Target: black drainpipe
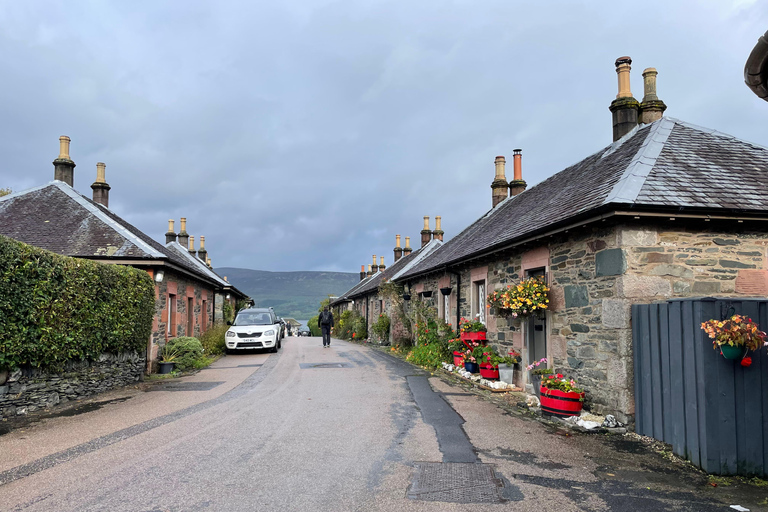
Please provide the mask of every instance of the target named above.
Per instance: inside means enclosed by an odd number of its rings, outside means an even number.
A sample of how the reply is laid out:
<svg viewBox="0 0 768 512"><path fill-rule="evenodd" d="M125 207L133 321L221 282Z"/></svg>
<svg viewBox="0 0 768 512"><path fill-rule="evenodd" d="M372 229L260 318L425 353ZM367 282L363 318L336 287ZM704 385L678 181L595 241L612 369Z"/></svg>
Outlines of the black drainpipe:
<svg viewBox="0 0 768 512"><path fill-rule="evenodd" d="M369 326L369 306L370 308L369 302L369 298L370 297L366 296L366 331L368 330Z"/></svg>
<svg viewBox="0 0 768 512"><path fill-rule="evenodd" d="M455 272L451 271L451 273L455 275L457 279L457 287L456 302L457 306L456 319L456 327L457 333L460 326L460 321L461 317L460 313L461 285L461 278L460 273Z"/></svg>

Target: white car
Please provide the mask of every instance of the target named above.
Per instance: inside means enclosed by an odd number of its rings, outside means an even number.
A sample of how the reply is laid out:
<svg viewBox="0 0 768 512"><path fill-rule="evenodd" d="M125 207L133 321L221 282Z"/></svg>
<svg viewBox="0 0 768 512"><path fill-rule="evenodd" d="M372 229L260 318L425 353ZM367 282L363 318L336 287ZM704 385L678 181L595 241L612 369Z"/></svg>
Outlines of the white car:
<svg viewBox="0 0 768 512"><path fill-rule="evenodd" d="M267 348L276 353L281 347L281 325L272 308L251 308L241 310L235 319L234 323L228 322L229 328L226 333L225 340L225 351L229 354L236 350L260 348Z"/></svg>

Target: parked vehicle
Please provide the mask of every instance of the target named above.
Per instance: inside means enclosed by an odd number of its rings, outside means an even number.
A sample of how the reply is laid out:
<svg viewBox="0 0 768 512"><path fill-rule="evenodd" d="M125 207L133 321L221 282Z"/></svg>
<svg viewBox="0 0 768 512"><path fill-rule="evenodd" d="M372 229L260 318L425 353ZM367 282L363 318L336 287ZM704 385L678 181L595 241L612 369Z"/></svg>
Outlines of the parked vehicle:
<svg viewBox="0 0 768 512"><path fill-rule="evenodd" d="M250 308L241 310L237 315L234 322L228 322L229 328L226 333L225 340L225 350L227 354L237 350L260 348L267 348L276 353L281 347L282 327L272 308Z"/></svg>
<svg viewBox="0 0 768 512"><path fill-rule="evenodd" d="M301 326L298 331L298 336L311 336L311 334L310 329L306 326Z"/></svg>
<svg viewBox="0 0 768 512"><path fill-rule="evenodd" d="M281 329L280 333L281 339L284 339L286 335L286 329L287 331L286 323L281 317L277 317L281 327Z"/></svg>

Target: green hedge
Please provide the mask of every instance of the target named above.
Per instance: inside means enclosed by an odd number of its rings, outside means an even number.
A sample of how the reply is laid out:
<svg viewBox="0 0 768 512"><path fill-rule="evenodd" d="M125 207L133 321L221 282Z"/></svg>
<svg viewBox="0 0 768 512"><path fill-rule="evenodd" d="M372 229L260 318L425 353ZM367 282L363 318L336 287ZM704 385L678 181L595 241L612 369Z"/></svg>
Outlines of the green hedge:
<svg viewBox="0 0 768 512"><path fill-rule="evenodd" d="M155 306L154 285L147 272L121 265L109 265L59 255L0 236L0 369L28 365L50 371L61 371L68 361L95 360L103 353L118 353L128 351L144 352L151 332Z"/></svg>

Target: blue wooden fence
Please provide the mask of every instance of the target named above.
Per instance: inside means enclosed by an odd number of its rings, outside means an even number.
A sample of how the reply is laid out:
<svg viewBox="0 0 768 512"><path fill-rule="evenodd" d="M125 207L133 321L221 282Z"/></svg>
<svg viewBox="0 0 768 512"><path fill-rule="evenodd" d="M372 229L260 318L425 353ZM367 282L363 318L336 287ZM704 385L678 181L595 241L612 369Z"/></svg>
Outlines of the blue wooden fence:
<svg viewBox="0 0 768 512"><path fill-rule="evenodd" d="M702 322L712 319L725 319L734 314L744 314L753 319L763 331L768 331L768 300L701 298L632 305L635 393L636 432L670 444L675 454L685 458L711 474L768 476L768 353L765 348L749 354L753 365L744 368L739 361L726 360L712 347L712 341L700 327Z"/></svg>

